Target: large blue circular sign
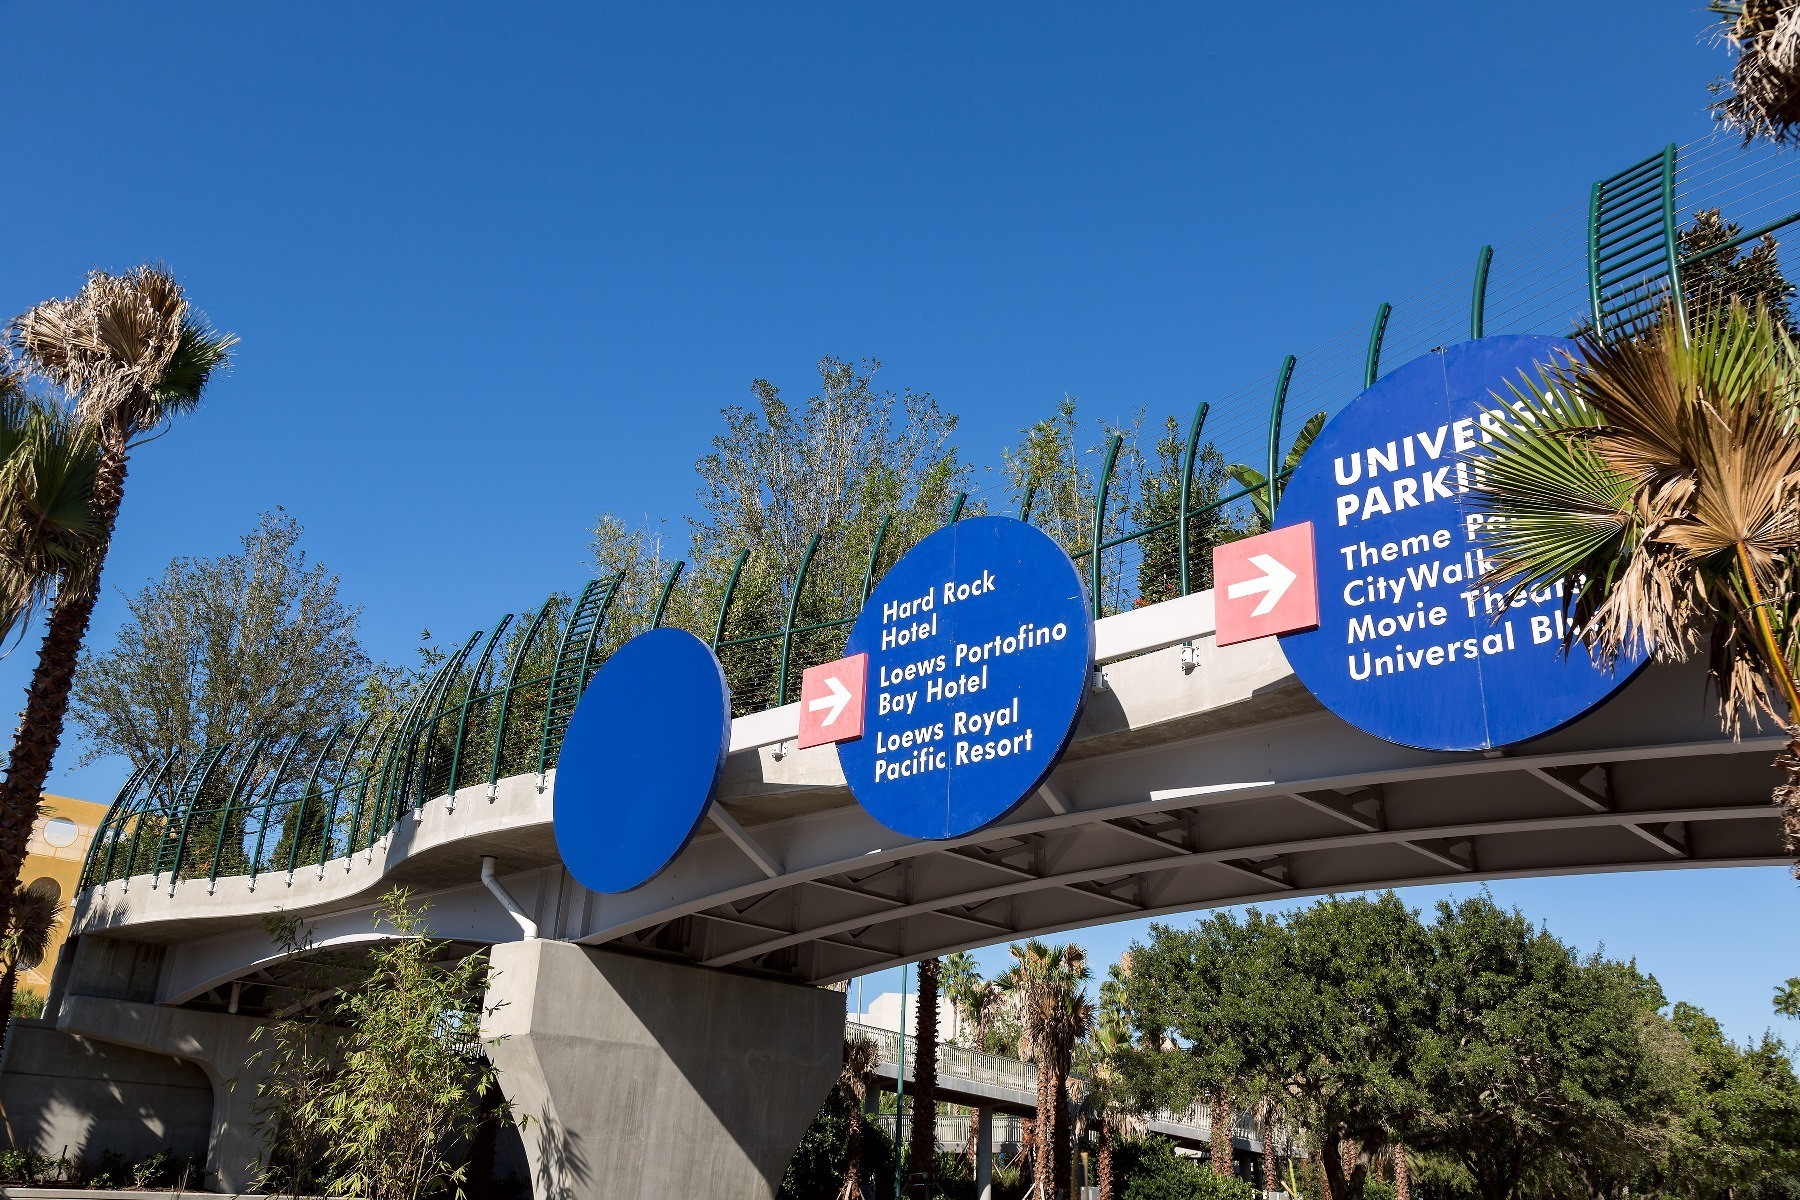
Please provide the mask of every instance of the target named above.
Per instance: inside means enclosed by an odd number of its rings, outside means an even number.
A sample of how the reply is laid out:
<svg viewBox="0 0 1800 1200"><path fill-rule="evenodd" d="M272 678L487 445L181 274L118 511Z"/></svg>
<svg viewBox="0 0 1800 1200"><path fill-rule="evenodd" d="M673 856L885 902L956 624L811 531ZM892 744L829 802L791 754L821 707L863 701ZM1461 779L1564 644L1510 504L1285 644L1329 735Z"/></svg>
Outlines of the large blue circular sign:
<svg viewBox="0 0 1800 1200"><path fill-rule="evenodd" d="M1066 553L1041 531L1008 517L970 517L925 538L898 561L869 596L848 640L846 655L869 654L864 735L839 746L840 761L851 790L866 810L888 827L913 837L935 839L961 836L998 820L1039 787L1067 745L1082 709L1093 662L1093 628L1079 574Z"/></svg>
<svg viewBox="0 0 1800 1200"><path fill-rule="evenodd" d="M1385 740L1425 749L1470 750L1508 745L1547 733L1583 715L1625 682L1641 663L1633 659L1603 672L1582 647L1563 653L1563 588L1544 587L1508 603L1479 583L1487 567L1482 509L1469 494L1472 475L1489 449L1494 424L1517 418L1511 386L1537 381L1542 370L1579 351L1565 339L1519 335L1491 337L1431 352L1381 379L1328 424L1301 462L1280 502L1279 524L1314 523L1320 624L1315 630L1282 635L1282 648L1298 677L1329 710Z"/></svg>
<svg viewBox="0 0 1800 1200"><path fill-rule="evenodd" d="M710 648L687 631L658 628L632 638L610 656L583 693L570 720L556 766L553 817L558 850L569 872L588 890L605 893L625 892L653 878L684 849L705 816L730 745L730 694L722 671Z"/></svg>

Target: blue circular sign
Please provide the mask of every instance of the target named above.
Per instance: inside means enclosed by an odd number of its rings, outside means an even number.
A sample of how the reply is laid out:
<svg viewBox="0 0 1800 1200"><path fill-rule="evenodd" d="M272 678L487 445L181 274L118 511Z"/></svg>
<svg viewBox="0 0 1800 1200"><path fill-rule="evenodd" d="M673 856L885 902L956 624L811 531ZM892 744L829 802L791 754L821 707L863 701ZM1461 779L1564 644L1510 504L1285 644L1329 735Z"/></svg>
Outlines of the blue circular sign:
<svg viewBox="0 0 1800 1200"><path fill-rule="evenodd" d="M1079 719L1093 664L1093 628L1080 575L1066 553L1041 531L1011 518L972 516L925 537L890 569L865 604L847 643L846 655L868 653L865 723L862 737L839 745L839 759L852 792L870 814L899 833L936 840L970 833L1003 817L1040 786L1065 748Z"/></svg>
<svg viewBox="0 0 1800 1200"><path fill-rule="evenodd" d="M1315 630L1282 635L1282 648L1298 677L1327 708L1350 723L1386 740L1423 749L1475 751L1537 738L1580 717L1626 682L1642 662L1633 658L1606 672L1579 645L1564 656L1563 587L1540 588L1511 602L1479 583L1489 565L1483 533L1484 510L1468 492L1480 459L1491 453L1492 427L1517 417L1511 386L1537 382L1543 369L1579 352L1574 342L1549 336L1494 336L1431 352L1382 378L1330 422L1306 454L1280 501L1280 525L1313 522L1320 623Z"/></svg>
<svg viewBox="0 0 1800 1200"><path fill-rule="evenodd" d="M639 634L612 654L587 686L568 724L556 768L553 817L557 846L566 867L581 885L595 892L614 893L633 889L657 875L685 848L705 816L729 748L731 714L728 684L710 647L686 631L666 628Z"/></svg>

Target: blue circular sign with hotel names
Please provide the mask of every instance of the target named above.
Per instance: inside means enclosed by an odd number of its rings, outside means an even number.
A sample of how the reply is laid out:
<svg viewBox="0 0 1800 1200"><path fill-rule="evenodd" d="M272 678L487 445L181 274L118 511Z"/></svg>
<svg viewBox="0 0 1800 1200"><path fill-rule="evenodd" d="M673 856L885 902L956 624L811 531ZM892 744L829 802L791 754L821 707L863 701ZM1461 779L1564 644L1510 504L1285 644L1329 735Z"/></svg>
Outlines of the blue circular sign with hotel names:
<svg viewBox="0 0 1800 1200"><path fill-rule="evenodd" d="M1579 351L1565 338L1513 335L1486 338L1431 352L1382 378L1329 423L1307 452L1280 501L1279 523L1313 522L1320 621L1316 630L1281 635L1282 650L1301 681L1329 710L1355 726L1392 742L1429 750L1477 750L1509 745L1548 733L1584 715L1630 678L1641 662L1635 658L1603 671L1579 644L1564 655L1564 597L1561 585L1542 587L1511 601L1480 583L1490 564L1484 535L1485 511L1469 491L1480 460L1490 454L1494 427L1519 418L1513 385L1528 395L1545 370Z"/></svg>
<svg viewBox="0 0 1800 1200"><path fill-rule="evenodd" d="M709 808L729 748L731 709L728 685L712 649L688 632L664 627L631 638L608 658L584 691L569 722L556 765L552 821L559 853L573 877L592 892L611 893L629 891L655 877L686 848Z"/></svg>
<svg viewBox="0 0 1800 1200"><path fill-rule="evenodd" d="M872 816L897 832L925 839L954 838L981 828L1006 815L1041 785L1068 744L1080 715L1093 665L1093 626L1079 573L1067 554L1040 530L1008 517L972 517L954 523L920 541L891 568L867 600L848 640L846 654L869 653L863 737L839 745L840 762L853 794Z"/></svg>

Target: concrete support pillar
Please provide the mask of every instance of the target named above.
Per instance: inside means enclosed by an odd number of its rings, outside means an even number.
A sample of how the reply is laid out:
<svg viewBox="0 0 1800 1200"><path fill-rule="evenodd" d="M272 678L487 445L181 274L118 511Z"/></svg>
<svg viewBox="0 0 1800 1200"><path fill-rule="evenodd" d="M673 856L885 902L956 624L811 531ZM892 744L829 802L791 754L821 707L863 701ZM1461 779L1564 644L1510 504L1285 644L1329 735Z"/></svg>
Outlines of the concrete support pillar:
<svg viewBox="0 0 1800 1200"><path fill-rule="evenodd" d="M267 1144L255 1127L254 1107L264 1071L250 1059L258 1047L251 1042L251 1033L265 1022L256 1018L82 995L63 995L56 1017L57 1029L191 1061L204 1070L213 1089L213 1113L206 1168L209 1187L232 1195L252 1189Z"/></svg>
<svg viewBox="0 0 1800 1200"><path fill-rule="evenodd" d="M516 1117L530 1118L522 1133L537 1200L666 1200L670 1197L769 1200L776 1190L792 1153L840 1073L845 999L838 991L766 981L544 940L496 944L487 1003L489 1052Z"/></svg>
<svg viewBox="0 0 1800 1200"><path fill-rule="evenodd" d="M977 1200L993 1200L992 1178L993 1130L993 1108L980 1106L976 1111L976 1156L974 1172L975 1189Z"/></svg>

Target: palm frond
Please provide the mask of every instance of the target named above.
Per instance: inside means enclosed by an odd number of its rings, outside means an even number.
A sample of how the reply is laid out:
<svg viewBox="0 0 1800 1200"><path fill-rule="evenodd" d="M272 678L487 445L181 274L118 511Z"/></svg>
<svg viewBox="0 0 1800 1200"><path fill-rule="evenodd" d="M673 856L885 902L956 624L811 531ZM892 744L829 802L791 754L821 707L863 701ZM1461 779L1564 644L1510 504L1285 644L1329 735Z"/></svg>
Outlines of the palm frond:
<svg viewBox="0 0 1800 1200"><path fill-rule="evenodd" d="M22 628L55 591L91 588L105 547L92 497L100 449L93 430L77 422L62 407L19 393L0 401L0 643Z"/></svg>
<svg viewBox="0 0 1800 1200"><path fill-rule="evenodd" d="M1644 337L1584 341L1581 359L1556 366L1515 392L1510 421L1494 433L1495 456L1479 465L1476 501L1485 509L1492 566L1483 582L1513 595L1554 582L1563 585L1572 634L1606 663L1629 651L1679 660L1706 644L1725 722L1733 730L1748 713L1769 709L1771 680L1789 686L1800 645L1800 350L1761 303L1749 308L1736 301L1699 317L1684 334L1668 311Z"/></svg>
<svg viewBox="0 0 1800 1200"><path fill-rule="evenodd" d="M79 418L129 438L193 406L213 373L224 366L235 337L214 333L190 308L179 282L162 266L145 265L121 275L93 271L77 296L43 302L15 319L7 329L12 347L31 368L73 396Z"/></svg>
<svg viewBox="0 0 1800 1200"><path fill-rule="evenodd" d="M0 954L10 966L20 969L32 969L39 965L47 954L56 924L65 909L59 897L48 892L27 888L16 892L5 933L0 938Z"/></svg>

